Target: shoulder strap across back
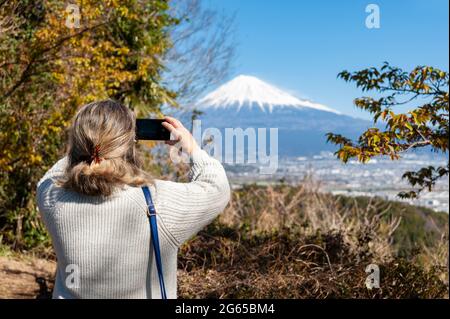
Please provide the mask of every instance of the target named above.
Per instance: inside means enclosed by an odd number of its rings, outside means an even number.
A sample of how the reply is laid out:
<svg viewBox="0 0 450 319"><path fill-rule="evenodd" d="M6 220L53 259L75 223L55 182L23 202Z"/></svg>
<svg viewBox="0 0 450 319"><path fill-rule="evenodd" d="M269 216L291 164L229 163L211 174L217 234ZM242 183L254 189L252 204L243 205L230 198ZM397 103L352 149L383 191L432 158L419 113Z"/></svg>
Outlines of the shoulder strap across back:
<svg viewBox="0 0 450 319"><path fill-rule="evenodd" d="M157 223L156 214L156 210L154 206L149 188L147 186L143 186L142 188L147 205L148 208L147 213L149 219L151 235L151 243L153 246L153 250L154 250L157 269L162 299L167 299L166 291L164 281L163 271L161 258L161 254L159 240Z"/></svg>

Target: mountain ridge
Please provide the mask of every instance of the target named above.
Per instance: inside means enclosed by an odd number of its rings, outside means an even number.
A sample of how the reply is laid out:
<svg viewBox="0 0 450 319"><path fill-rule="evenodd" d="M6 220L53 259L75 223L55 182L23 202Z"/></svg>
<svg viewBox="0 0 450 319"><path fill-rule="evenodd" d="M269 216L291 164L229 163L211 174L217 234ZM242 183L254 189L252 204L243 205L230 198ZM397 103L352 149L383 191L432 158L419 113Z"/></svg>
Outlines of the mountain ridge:
<svg viewBox="0 0 450 319"><path fill-rule="evenodd" d="M274 107L310 108L340 114L340 112L327 106L307 100L298 98L282 90L277 87L252 76L244 75L239 75L208 94L197 102L195 105L201 109L210 108L226 108L231 105L237 105L239 109L243 107L250 107L254 106L258 107L263 111L272 112Z"/></svg>

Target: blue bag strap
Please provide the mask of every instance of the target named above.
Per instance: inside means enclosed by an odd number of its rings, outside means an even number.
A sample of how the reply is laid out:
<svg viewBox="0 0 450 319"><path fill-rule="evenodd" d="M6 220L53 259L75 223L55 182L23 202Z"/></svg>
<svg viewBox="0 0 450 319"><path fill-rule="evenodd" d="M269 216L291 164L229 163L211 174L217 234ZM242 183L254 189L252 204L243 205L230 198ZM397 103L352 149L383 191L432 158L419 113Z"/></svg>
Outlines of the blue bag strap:
<svg viewBox="0 0 450 319"><path fill-rule="evenodd" d="M147 186L143 186L142 188L144 195L148 208L147 214L149 218L151 234L151 241L155 253L156 263L157 268L162 299L167 299L166 291L165 287L164 280L162 265L160 248L156 215L156 211L154 206L149 188Z"/></svg>

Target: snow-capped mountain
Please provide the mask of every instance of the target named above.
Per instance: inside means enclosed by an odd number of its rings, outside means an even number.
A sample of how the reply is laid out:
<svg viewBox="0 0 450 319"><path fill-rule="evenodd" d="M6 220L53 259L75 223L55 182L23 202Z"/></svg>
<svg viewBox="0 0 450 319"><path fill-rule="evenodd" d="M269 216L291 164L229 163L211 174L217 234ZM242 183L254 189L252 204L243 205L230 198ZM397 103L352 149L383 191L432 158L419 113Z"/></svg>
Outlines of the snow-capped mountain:
<svg viewBox="0 0 450 319"><path fill-rule="evenodd" d="M240 75L208 94L197 102L194 107L203 112L200 116L202 129L211 128L217 128L222 131L226 128L278 128L278 148L279 156L290 156L311 155L326 151L333 151L337 147L327 143L325 134L329 132L338 133L353 138L359 136L371 123L367 121L344 115L338 111L322 104L300 99L288 93L253 76Z"/></svg>
<svg viewBox="0 0 450 319"><path fill-rule="evenodd" d="M216 90L208 94L198 102L198 105L205 107L224 108L237 105L238 109L244 106L251 107L255 105L265 112L272 112L274 107L279 107L308 108L341 114L339 112L326 106L297 98L253 76L239 75L232 80L221 86Z"/></svg>

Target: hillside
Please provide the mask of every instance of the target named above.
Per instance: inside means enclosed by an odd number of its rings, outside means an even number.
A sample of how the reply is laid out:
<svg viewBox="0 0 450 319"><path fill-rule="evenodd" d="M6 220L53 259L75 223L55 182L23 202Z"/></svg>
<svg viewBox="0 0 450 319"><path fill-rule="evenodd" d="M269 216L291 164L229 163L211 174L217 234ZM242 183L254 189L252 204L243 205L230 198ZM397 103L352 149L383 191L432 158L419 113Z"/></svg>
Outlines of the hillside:
<svg viewBox="0 0 450 319"><path fill-rule="evenodd" d="M408 205L365 198L350 198L319 194L310 185L294 187L282 185L275 187L247 186L234 192L232 202L216 222L183 247L180 253L179 266L181 270L180 295L187 298L417 298L437 298L448 297L448 277L447 270L448 246L448 215ZM365 282L367 277L366 268L369 264L378 264L380 271L380 289L366 289Z"/></svg>
<svg viewBox="0 0 450 319"><path fill-rule="evenodd" d="M446 264L448 256L448 215L409 205L366 198L351 198L320 194L308 185L293 187L285 185L274 187L250 186L234 191L231 203L216 221L183 246L179 254L179 296L183 298L424 298L439 298L448 297L448 277ZM0 285L0 297L29 298L48 296L52 283L55 266L52 256L45 259L3 251L0 261L0 273L3 279ZM368 289L364 286L367 275L365 269L370 264L376 264L380 267L381 289ZM48 254L46 248L40 252L35 250L33 255Z"/></svg>

